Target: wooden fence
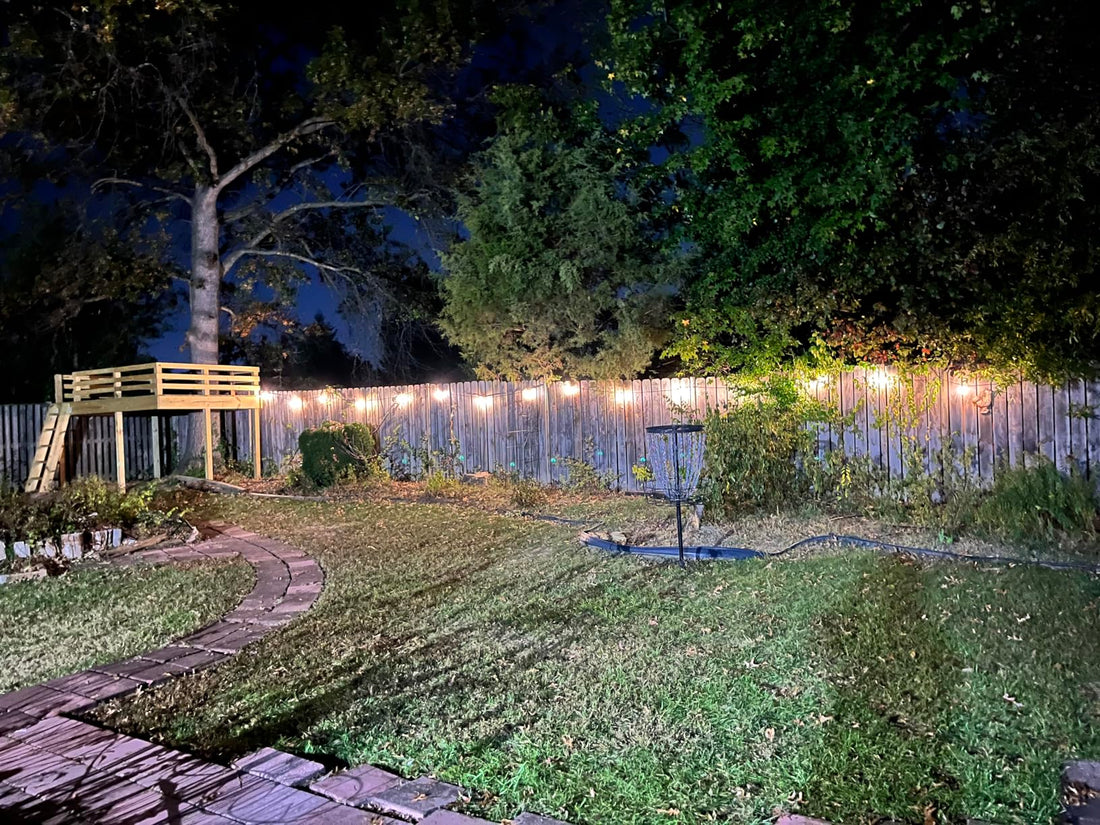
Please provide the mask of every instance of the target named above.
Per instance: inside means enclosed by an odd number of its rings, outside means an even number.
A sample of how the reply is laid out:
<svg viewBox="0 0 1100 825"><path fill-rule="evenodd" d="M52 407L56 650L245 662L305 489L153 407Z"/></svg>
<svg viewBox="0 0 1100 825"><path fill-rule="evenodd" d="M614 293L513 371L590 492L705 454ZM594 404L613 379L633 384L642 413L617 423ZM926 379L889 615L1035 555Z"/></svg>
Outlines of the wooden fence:
<svg viewBox="0 0 1100 825"><path fill-rule="evenodd" d="M264 393L261 428L265 469L276 468L296 451L299 432L328 420L370 422L380 429L395 467L415 475L426 450L452 454L461 470L513 472L551 484L568 478L568 459L585 461L623 490L639 489L632 470L646 456L645 427L698 417L713 409L740 402L738 394L719 378L564 383L486 382ZM904 461L906 443L919 445L923 453L923 472L935 471L934 457L943 445L953 449L966 476L987 484L1002 463L1021 464L1030 456L1045 455L1066 472L1073 465L1093 478L1100 477L1100 382L1073 381L1057 388L1019 381L1005 386L947 373L901 379L889 370L861 370L802 382L802 391L832 407L845 421L843 426L814 424L820 455L842 448L848 455L866 455L893 478L911 471ZM45 409L45 405L0 406L0 476L20 484L26 473ZM69 477L94 473L113 478L113 432L108 419L75 418L67 451ZM152 448L150 416L135 415L126 418L128 471L135 479L150 475ZM223 428L230 450L241 460L250 460L247 414L226 413ZM174 415L161 430L162 466L170 470L188 418Z"/></svg>

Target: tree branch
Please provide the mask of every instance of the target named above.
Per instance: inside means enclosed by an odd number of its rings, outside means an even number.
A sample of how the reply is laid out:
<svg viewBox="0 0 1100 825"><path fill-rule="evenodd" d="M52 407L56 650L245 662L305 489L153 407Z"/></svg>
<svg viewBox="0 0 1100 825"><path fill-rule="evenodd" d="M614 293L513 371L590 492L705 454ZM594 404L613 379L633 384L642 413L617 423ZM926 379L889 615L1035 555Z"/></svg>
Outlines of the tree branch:
<svg viewBox="0 0 1100 825"><path fill-rule="evenodd" d="M261 242L275 231L277 224L289 217L302 211L327 208L378 208L387 205L383 202L373 201L321 201L297 204L281 211L272 216L270 224L257 233L240 247L227 253L223 261L223 271L227 273L243 256L255 250Z"/></svg>
<svg viewBox="0 0 1100 825"><path fill-rule="evenodd" d="M175 95L176 101L187 118L195 132L198 143L208 157L210 174L213 181L218 181L218 167L217 156L193 110L182 96Z"/></svg>
<svg viewBox="0 0 1100 825"><path fill-rule="evenodd" d="M335 125L335 121L330 118L318 116L306 119L293 128L274 139L239 162L222 177L216 181L213 188L217 194L237 179L278 151L293 140L318 132Z"/></svg>
<svg viewBox="0 0 1100 825"><path fill-rule="evenodd" d="M317 269L338 274L349 274L366 275L364 271L358 268L349 266L339 266L331 264L303 255L282 250L264 249L247 249L242 251L240 257L247 255L263 257L280 257L298 261L316 267Z"/></svg>
<svg viewBox="0 0 1100 825"><path fill-rule="evenodd" d="M169 189L137 180L115 177L105 177L97 180L92 184L91 188L93 192L108 185L122 185L131 186L137 188L145 188L168 196L173 199L178 199L191 206L191 199L182 193Z"/></svg>

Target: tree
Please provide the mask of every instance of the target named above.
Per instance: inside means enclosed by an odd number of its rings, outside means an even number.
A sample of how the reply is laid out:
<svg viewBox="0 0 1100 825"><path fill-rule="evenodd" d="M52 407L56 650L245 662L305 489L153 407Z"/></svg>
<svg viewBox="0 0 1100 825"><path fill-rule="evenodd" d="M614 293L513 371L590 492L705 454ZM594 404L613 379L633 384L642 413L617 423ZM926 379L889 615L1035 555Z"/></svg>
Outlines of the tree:
<svg viewBox="0 0 1100 825"><path fill-rule="evenodd" d="M18 236L6 239L0 251L0 347L11 356L6 363L0 399L8 403L44 400L53 396L53 374L92 369L149 358L142 353L146 342L160 333L173 304L171 283L176 270L163 264L157 255L135 253L131 244L108 226L83 226L71 206L37 210L24 218Z"/></svg>
<svg viewBox="0 0 1100 825"><path fill-rule="evenodd" d="M819 342L856 361L940 357L959 363L1066 369L1095 361L1100 351L1096 323L1095 264L1087 192L1095 191L1097 166L1085 135L1095 131L1098 98L1083 4L1020 1L947 3L771 2L740 0L719 5L696 0L616 0L609 19L614 45L613 80L645 98L645 139L668 141L674 152L661 174L674 173L680 184L673 208L682 216L678 242L698 245L701 272L691 281L675 351L694 369L769 368ZM1058 299L1055 313L1040 312L1044 290L1054 285ZM1072 358L1060 338L1075 341Z"/></svg>
<svg viewBox="0 0 1100 825"><path fill-rule="evenodd" d="M310 324L302 324L273 312L252 328L248 336L230 338L222 344L226 352L260 368L261 379L265 384L294 389L321 388L327 386L346 386L363 373L368 371L365 365L353 357L337 338L335 329L319 312Z"/></svg>
<svg viewBox="0 0 1100 825"><path fill-rule="evenodd" d="M53 150L64 148L76 169L95 176L95 190L116 189L146 208L139 220L155 215L171 228L188 226L190 322L186 340L192 362L217 363L220 289L247 266L243 280L286 277L286 267L260 265L276 263L311 266L324 280L355 296L376 282L369 259L353 258L340 241L364 226L349 214L378 211L392 205L416 208L431 195L424 178L409 181L407 130L441 119L445 106L434 94L437 79L460 61L467 38L491 4L420 3L413 0L341 10L336 3L303 11L269 3L153 2L149 0L90 0L86 5L13 3L7 9L7 40L0 53L0 132L41 136ZM353 37L351 23L368 37Z"/></svg>
<svg viewBox="0 0 1100 825"><path fill-rule="evenodd" d="M507 379L573 377L633 377L647 370L667 338L669 304L680 272L674 257L660 253L639 215L639 197L629 178L630 164L590 110L574 100L567 118L522 92L506 101L505 128L475 160L471 191L460 203L458 216L470 235L444 257L442 329L482 376Z"/></svg>

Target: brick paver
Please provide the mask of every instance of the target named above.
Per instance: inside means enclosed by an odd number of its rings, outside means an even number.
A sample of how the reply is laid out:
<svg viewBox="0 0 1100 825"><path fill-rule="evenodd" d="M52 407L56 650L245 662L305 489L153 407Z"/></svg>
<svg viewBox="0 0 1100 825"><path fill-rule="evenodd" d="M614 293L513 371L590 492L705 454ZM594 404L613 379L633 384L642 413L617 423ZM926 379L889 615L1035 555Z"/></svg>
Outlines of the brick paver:
<svg viewBox="0 0 1100 825"><path fill-rule="evenodd" d="M252 565L257 577L252 591L227 617L174 643L121 662L111 663L0 696L0 821L69 825L160 825L242 825L279 823L368 825L370 815L266 776L204 762L189 755L63 716L88 710L100 702L216 664L307 611L321 592L325 574L314 560L298 550L227 525L211 525L218 535L195 546L138 552L115 560L120 565L242 557ZM320 774L319 765L291 757L270 761L270 767L291 771L281 779L307 782Z"/></svg>

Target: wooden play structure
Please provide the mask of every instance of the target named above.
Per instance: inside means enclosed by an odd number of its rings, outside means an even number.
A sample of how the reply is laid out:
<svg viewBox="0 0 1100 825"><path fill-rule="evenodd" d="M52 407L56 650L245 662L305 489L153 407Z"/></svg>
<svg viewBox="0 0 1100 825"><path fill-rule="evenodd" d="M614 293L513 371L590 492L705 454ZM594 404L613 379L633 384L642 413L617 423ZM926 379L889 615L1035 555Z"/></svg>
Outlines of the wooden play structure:
<svg viewBox="0 0 1100 825"><path fill-rule="evenodd" d="M123 491L126 483L123 420L124 413L145 412L178 414L197 412L204 413L205 457L205 477L213 478L212 412L216 410L252 410L252 445L256 478L260 478L260 391L258 367L157 362L120 367L80 371L55 377L55 401L48 409L25 486L27 493L47 492L54 484L62 458L66 434L71 417L77 415L114 415L116 479ZM161 474L159 450L153 449L153 476L159 478ZM154 445L159 444L159 419L155 414L152 419Z"/></svg>

